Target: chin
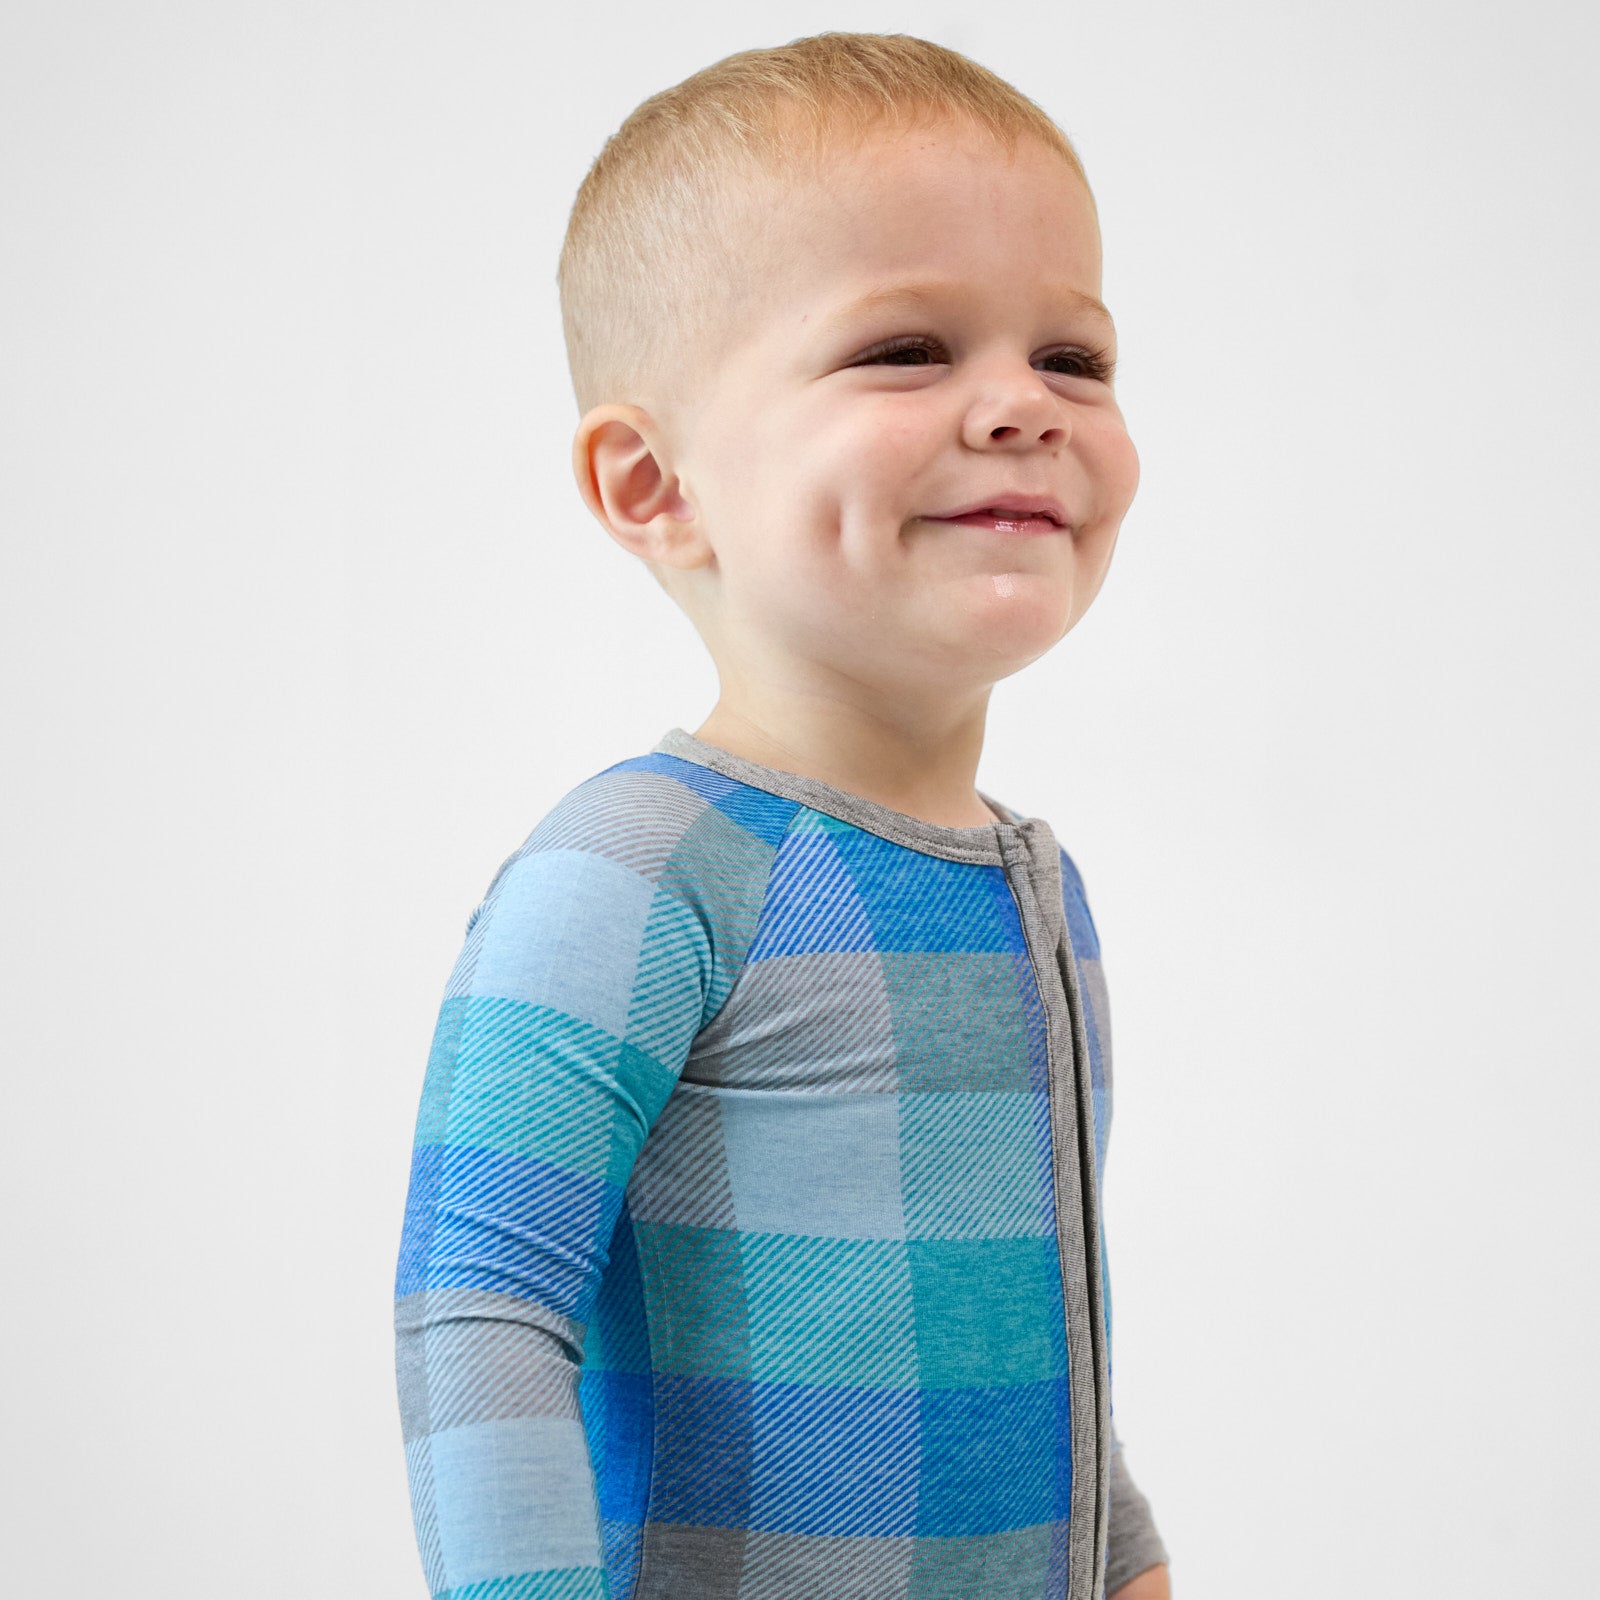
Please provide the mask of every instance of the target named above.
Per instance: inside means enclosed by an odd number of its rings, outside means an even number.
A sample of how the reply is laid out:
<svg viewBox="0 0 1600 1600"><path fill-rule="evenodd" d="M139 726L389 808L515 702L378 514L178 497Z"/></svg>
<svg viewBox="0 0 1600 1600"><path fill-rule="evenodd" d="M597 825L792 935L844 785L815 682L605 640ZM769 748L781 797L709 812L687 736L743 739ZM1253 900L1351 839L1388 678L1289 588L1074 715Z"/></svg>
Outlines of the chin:
<svg viewBox="0 0 1600 1600"><path fill-rule="evenodd" d="M1019 665L1033 659L1059 641L1077 620L1072 586L1028 575L1010 573L991 576L966 608L978 642L984 642L997 655L1018 657Z"/></svg>

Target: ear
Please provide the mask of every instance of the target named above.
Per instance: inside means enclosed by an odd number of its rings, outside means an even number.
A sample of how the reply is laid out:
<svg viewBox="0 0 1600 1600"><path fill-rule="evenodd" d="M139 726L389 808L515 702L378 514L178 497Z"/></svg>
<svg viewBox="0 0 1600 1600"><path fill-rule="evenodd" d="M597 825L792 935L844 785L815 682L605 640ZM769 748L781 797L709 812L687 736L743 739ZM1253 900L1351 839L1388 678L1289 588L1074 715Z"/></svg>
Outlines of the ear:
<svg viewBox="0 0 1600 1600"><path fill-rule="evenodd" d="M668 446L653 418L641 407L608 403L591 409L580 421L573 443L573 465L578 487L591 512L622 546L648 562L679 567L703 566L711 554L693 505L684 497L672 468Z"/></svg>

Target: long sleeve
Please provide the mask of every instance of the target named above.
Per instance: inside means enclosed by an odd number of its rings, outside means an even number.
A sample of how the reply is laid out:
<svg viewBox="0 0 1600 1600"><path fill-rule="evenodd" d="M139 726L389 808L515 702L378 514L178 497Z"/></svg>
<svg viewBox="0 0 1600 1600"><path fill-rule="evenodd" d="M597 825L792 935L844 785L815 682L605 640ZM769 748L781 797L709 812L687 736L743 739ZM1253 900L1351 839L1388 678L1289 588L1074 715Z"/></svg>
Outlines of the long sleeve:
<svg viewBox="0 0 1600 1600"><path fill-rule="evenodd" d="M397 1376L415 1530L431 1594L461 1600L604 1600L609 1595L596 1478L577 1393L584 1346L630 1170L687 1057L696 1033L724 996L727 980L713 952L712 921L684 881L681 833L690 816L663 819L662 838L604 815L614 790L578 789L504 865L471 920L440 1009L422 1093L395 1287Z"/></svg>
<svg viewBox="0 0 1600 1600"><path fill-rule="evenodd" d="M1107 1373L1112 1388L1109 1497L1105 1591L1107 1597L1146 1568L1170 1560L1148 1502L1131 1477L1115 1423L1115 1371L1111 1280L1103 1219L1100 1238L1101 1274L1106 1300L1106 1332L1111 1351ZM1065 850L1061 856L1066 913L1088 1006L1086 1026L1089 1039L1095 1116L1095 1159L1099 1182L1103 1183L1112 1119L1114 1072L1109 1001L1100 944L1080 872Z"/></svg>
<svg viewBox="0 0 1600 1600"><path fill-rule="evenodd" d="M1108 1529L1105 1595L1112 1596L1120 1586L1151 1566L1169 1561L1169 1556L1156 1525L1150 1505L1129 1472L1122 1442L1115 1427L1113 1383ZM1111 1300L1108 1271L1104 1268L1105 1247L1102 1233L1102 1268L1107 1288L1108 1337L1111 1329ZM1109 1122L1109 1094L1106 1103Z"/></svg>
<svg viewBox="0 0 1600 1600"><path fill-rule="evenodd" d="M1110 1469L1108 1531L1105 1596L1113 1596L1118 1588L1151 1566L1169 1562L1169 1555L1158 1530L1148 1501L1133 1479L1127 1465L1123 1444L1116 1430L1113 1399ZM1106 1273L1108 1333L1111 1325L1109 1277Z"/></svg>
<svg viewBox="0 0 1600 1600"><path fill-rule="evenodd" d="M1167 1562L1169 1557L1155 1524L1148 1502L1129 1474L1121 1444L1114 1437L1112 1446L1109 1524L1109 1552L1106 1571L1105 1593L1110 1597L1122 1585L1149 1567Z"/></svg>

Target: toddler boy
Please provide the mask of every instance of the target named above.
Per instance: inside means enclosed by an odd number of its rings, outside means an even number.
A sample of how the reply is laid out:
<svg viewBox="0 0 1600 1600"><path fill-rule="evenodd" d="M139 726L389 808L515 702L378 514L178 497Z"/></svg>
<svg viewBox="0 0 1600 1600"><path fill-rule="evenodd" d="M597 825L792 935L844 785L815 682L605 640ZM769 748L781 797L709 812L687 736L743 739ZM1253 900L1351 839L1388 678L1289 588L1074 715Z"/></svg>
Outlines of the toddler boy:
<svg viewBox="0 0 1600 1600"><path fill-rule="evenodd" d="M975 788L989 692L1068 633L1098 593L1139 469L1113 393L1114 329L1101 303L1097 212L1071 145L1036 105L965 57L912 37L831 34L729 58L640 106L608 144L579 191L561 261L563 313L581 417L573 457L585 502L688 614L715 659L721 695L706 721L577 784L501 867L471 918L441 1009L422 1096L396 1287L399 1385L417 1538L432 1594L459 1600L1142 1600L1168 1595L1166 1552L1111 1428L1109 1299L1099 1196L1112 1094L1109 1019L1096 934L1077 869L1043 821Z"/></svg>

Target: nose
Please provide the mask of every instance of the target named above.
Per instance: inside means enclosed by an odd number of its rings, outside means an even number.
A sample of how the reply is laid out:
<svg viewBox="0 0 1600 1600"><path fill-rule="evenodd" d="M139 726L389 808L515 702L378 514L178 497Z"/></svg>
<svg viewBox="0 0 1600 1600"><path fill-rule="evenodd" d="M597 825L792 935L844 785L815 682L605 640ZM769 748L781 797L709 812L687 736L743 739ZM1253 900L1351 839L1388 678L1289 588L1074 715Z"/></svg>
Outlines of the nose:
<svg viewBox="0 0 1600 1600"><path fill-rule="evenodd" d="M963 423L963 440L971 448L985 450L1007 450L1058 449L1066 443L1069 433L1066 403L1051 391L1031 365L1022 373L991 377L975 396Z"/></svg>

